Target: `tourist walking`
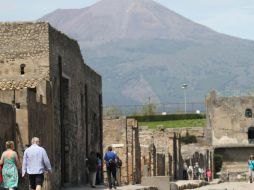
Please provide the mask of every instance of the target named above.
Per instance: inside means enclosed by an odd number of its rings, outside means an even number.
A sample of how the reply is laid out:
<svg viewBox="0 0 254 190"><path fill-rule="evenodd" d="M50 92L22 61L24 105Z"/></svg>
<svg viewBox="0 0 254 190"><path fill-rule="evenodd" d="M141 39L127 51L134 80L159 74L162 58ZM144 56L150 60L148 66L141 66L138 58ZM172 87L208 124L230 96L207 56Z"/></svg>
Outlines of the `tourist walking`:
<svg viewBox="0 0 254 190"><path fill-rule="evenodd" d="M188 180L193 180L193 166L190 165L187 171L188 175Z"/></svg>
<svg viewBox="0 0 254 190"><path fill-rule="evenodd" d="M188 172L187 174L188 167L186 162L184 162L183 167L183 180L187 180L188 178Z"/></svg>
<svg viewBox="0 0 254 190"><path fill-rule="evenodd" d="M109 189L112 189L113 186L115 190L116 188L116 161L117 155L112 150L112 146L109 146L107 151L104 156L104 159L106 163L107 174L109 186Z"/></svg>
<svg viewBox="0 0 254 190"><path fill-rule="evenodd" d="M210 182L212 178L212 171L208 168L206 171L206 173L207 181Z"/></svg>
<svg viewBox="0 0 254 190"><path fill-rule="evenodd" d="M253 182L254 174L254 156L252 155L250 155L248 162L249 177L249 182L252 183Z"/></svg>
<svg viewBox="0 0 254 190"><path fill-rule="evenodd" d="M97 157L95 152L93 151L92 150L89 156L88 155L87 163L89 174L89 181L92 188L93 188L97 187L95 186L96 178L97 167L98 167L97 161Z"/></svg>
<svg viewBox="0 0 254 190"><path fill-rule="evenodd" d="M193 176L194 180L199 180L199 174L200 176L199 171L199 166L198 162L196 162L193 168Z"/></svg>
<svg viewBox="0 0 254 190"><path fill-rule="evenodd" d="M22 170L22 177L24 177L26 173L27 174L29 175L30 188L34 190L41 190L43 185L44 179L44 172L47 171L52 172L52 170L50 162L46 152L45 149L39 146L40 142L39 138L35 137L33 137L31 141L31 146L25 150L23 159Z"/></svg>
<svg viewBox="0 0 254 190"><path fill-rule="evenodd" d="M13 190L18 187L18 172L17 168L21 167L20 166L20 164L17 153L14 150L14 142L12 141L7 141L6 144L6 148L7 150L3 152L2 157L1 155L0 165L3 165L2 170L2 186L7 189L12 190Z"/></svg>
<svg viewBox="0 0 254 190"><path fill-rule="evenodd" d="M102 164L101 155L98 151L96 155L97 157L97 165L96 180L96 184L99 185L101 184L101 174Z"/></svg>

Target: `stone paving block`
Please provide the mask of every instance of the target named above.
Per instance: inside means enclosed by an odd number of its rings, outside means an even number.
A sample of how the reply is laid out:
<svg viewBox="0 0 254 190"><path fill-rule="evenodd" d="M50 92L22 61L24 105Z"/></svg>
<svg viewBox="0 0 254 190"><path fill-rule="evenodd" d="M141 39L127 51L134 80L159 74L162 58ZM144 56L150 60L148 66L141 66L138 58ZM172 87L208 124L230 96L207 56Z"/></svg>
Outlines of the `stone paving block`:
<svg viewBox="0 0 254 190"><path fill-rule="evenodd" d="M129 186L125 186L117 187L118 190L159 190L155 187L142 186L138 185L127 185ZM98 189L103 190L108 190L109 188L105 186L96 186L96 188L92 188L89 186L86 186L82 187L76 187L62 188L62 190L94 190Z"/></svg>

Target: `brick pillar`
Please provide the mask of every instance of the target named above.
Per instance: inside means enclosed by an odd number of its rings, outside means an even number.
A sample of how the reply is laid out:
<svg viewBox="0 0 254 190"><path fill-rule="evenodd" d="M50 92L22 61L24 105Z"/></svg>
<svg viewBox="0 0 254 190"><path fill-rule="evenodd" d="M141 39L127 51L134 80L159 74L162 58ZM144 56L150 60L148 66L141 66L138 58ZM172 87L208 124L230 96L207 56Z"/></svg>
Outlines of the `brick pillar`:
<svg viewBox="0 0 254 190"><path fill-rule="evenodd" d="M172 173L173 175L172 169L172 165L173 159L171 155L169 153L168 156L168 165L169 169L168 167L169 173L170 178L172 178Z"/></svg>

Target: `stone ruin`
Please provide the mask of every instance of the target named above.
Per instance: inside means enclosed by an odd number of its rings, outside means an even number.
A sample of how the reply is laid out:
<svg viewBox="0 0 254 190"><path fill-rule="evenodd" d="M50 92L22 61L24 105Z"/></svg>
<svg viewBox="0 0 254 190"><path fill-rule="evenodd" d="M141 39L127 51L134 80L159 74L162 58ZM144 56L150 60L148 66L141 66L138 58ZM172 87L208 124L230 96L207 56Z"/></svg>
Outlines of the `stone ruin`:
<svg viewBox="0 0 254 190"><path fill-rule="evenodd" d="M104 138L103 146L105 151L108 145L113 145L114 149L123 161L123 164L121 172L121 183L139 183L142 177L157 176L167 176L171 181L181 179L183 178L183 164L184 160L188 165L198 162L200 163L200 167L207 168L212 168L212 163L211 159L212 155L209 146L205 145L202 140L204 137L204 128L199 128L167 129L160 126L156 129L149 129L145 127L140 127L136 120L123 117L118 119L104 119L103 124L103 140ZM200 144L182 145L181 140L181 136L185 136L186 134L195 135L199 140ZM191 146L191 150L187 148ZM130 119L133 122L129 122Z"/></svg>
<svg viewBox="0 0 254 190"><path fill-rule="evenodd" d="M214 158L217 165L215 165L215 172L224 180L231 181L242 180L246 180L248 171L247 162L250 155L254 153L254 119L253 115L254 103L254 96L228 97L222 97L217 95L214 90L210 95L206 97L206 110L207 121L206 134L206 138L210 143L214 153Z"/></svg>

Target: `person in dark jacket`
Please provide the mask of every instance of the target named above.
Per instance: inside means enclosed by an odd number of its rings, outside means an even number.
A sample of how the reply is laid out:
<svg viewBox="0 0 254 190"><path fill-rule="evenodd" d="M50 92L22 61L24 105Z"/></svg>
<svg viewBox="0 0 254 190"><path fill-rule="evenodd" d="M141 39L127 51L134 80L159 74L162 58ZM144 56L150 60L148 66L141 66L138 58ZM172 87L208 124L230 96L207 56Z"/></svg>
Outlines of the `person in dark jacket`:
<svg viewBox="0 0 254 190"><path fill-rule="evenodd" d="M91 187L93 188L97 187L95 186L96 178L96 174L98 165L97 162L97 157L95 152L93 151L91 151L91 152L87 159L87 163L89 174L89 179Z"/></svg>

